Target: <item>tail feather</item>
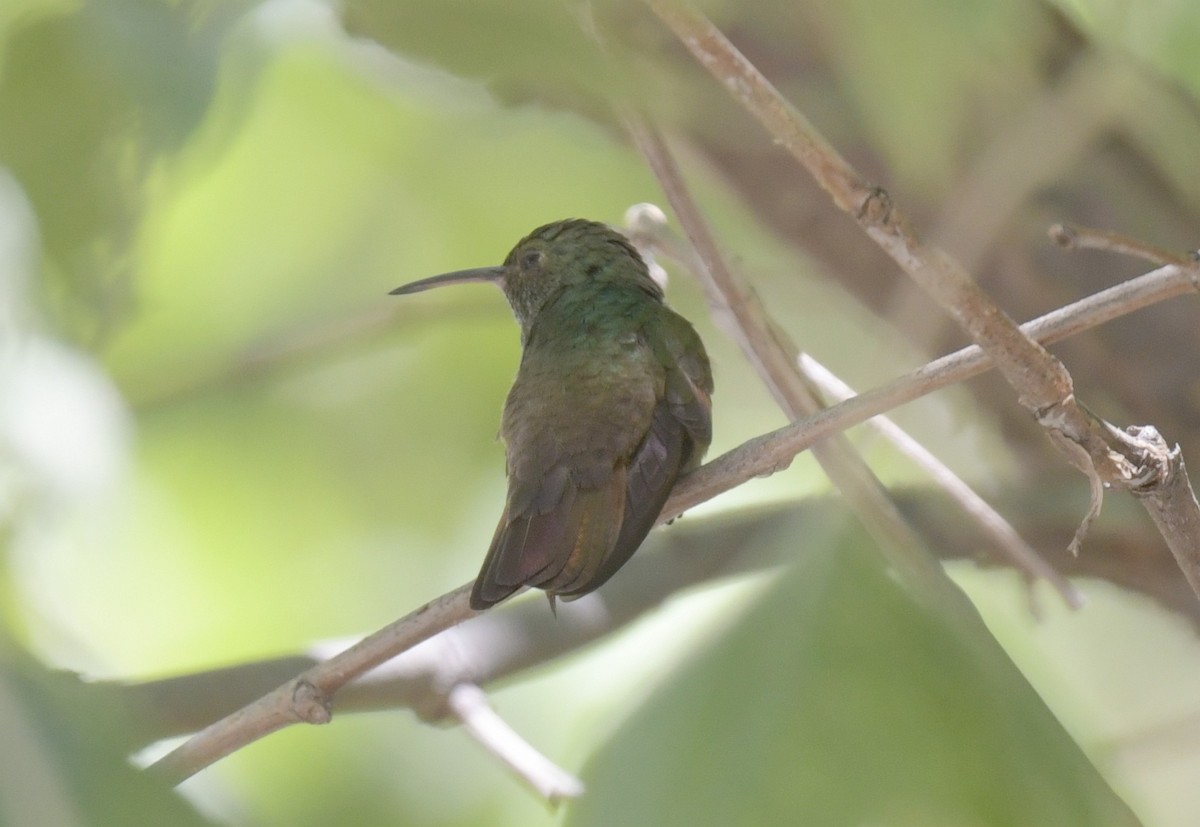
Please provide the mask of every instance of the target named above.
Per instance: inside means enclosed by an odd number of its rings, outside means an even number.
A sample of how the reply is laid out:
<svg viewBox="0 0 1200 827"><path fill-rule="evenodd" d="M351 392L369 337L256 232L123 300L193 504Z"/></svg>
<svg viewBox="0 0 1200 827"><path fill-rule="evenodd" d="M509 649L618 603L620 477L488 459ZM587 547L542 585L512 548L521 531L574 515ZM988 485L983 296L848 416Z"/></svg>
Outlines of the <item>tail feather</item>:
<svg viewBox="0 0 1200 827"><path fill-rule="evenodd" d="M601 586L626 563L639 547L655 523L678 476L687 438L683 428L664 404L656 408L650 430L630 462L621 491L624 501L623 518L613 542L604 556L598 560L587 580L557 591L565 601L581 596Z"/></svg>
<svg viewBox="0 0 1200 827"><path fill-rule="evenodd" d="M695 444L692 424L676 418L678 406L665 401L655 409L650 429L631 459L617 462L610 477L599 487L579 488L577 481L559 474L561 495L556 503L541 513L513 513L514 502L505 510L471 594L470 606L478 611L497 604L525 585L542 588L549 594L568 600L587 594L606 582L635 552L653 526L683 466L707 446ZM534 501L518 503L532 510Z"/></svg>
<svg viewBox="0 0 1200 827"><path fill-rule="evenodd" d="M593 577L596 569L608 557L620 530L625 502L624 473L614 474L609 484L599 489L580 490L569 482L558 506L542 514L509 516L508 510L500 521L480 574L472 590L471 607L481 611L503 600L525 585L540 587L551 593L573 588L584 588Z"/></svg>

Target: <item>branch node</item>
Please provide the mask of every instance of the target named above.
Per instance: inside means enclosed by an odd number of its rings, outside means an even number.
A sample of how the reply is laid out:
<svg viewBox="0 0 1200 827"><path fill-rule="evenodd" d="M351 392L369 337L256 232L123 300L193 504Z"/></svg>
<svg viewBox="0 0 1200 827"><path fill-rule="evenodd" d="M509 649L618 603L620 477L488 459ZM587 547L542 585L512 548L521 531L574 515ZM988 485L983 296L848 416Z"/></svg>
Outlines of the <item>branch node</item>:
<svg viewBox="0 0 1200 827"><path fill-rule="evenodd" d="M326 724L332 720L332 701L323 691L310 681L301 678L297 680L292 693L291 709L299 720L315 725Z"/></svg>
<svg viewBox="0 0 1200 827"><path fill-rule="evenodd" d="M1037 408L1033 411L1035 418L1039 425L1051 433L1057 433L1065 439L1077 444L1082 440L1076 425L1077 403L1073 393L1047 405Z"/></svg>
<svg viewBox="0 0 1200 827"><path fill-rule="evenodd" d="M1195 270L1195 259L1192 254L1180 255L1174 252L1161 249L1139 239L1110 230L1058 223L1051 226L1048 231L1050 238L1067 250L1092 249L1136 257L1161 265L1173 265Z"/></svg>
<svg viewBox="0 0 1200 827"><path fill-rule="evenodd" d="M890 224L893 214L893 202L890 195L884 188L877 186L870 186L865 192L862 200L856 212L857 219L866 226L886 228Z"/></svg>
<svg viewBox="0 0 1200 827"><path fill-rule="evenodd" d="M1137 496L1148 496L1172 483L1181 457L1180 445L1169 447L1164 439L1154 426L1130 426L1119 432L1123 442L1129 446L1131 454L1137 457L1138 463L1133 467L1127 484L1130 492Z"/></svg>
<svg viewBox="0 0 1200 827"><path fill-rule="evenodd" d="M1049 237L1057 244L1065 250L1072 250L1076 249L1078 238L1078 234L1074 227L1060 223L1055 223L1048 230Z"/></svg>

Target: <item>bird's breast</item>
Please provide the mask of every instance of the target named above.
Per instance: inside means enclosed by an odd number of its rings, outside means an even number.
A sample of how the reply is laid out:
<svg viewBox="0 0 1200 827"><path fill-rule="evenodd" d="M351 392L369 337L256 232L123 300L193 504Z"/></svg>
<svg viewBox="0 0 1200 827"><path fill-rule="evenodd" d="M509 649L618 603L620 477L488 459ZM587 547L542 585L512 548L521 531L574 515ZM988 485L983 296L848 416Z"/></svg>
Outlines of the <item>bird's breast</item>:
<svg viewBox="0 0 1200 827"><path fill-rule="evenodd" d="M663 396L665 371L633 330L555 343L553 338L531 340L524 353L518 374L506 402L500 431L507 448L510 476L541 475L557 464L568 464L577 481L606 478L617 462L630 456L649 430L655 406Z"/></svg>

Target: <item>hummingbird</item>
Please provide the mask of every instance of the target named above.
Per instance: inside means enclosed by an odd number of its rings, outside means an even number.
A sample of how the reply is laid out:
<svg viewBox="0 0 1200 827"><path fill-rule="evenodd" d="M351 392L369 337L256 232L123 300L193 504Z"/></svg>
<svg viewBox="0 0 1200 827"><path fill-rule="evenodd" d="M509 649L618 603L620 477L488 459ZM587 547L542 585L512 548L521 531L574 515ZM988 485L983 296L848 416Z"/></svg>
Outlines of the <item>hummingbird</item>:
<svg viewBox="0 0 1200 827"><path fill-rule="evenodd" d="M656 521L679 475L697 466L711 441L712 374L705 348L691 324L664 304L664 293L629 239L603 223L571 218L541 226L517 243L501 265L453 272L416 281L392 290L391 294L410 294L453 283L490 282L500 286L520 327L521 361L501 414L500 435L505 445L508 488L504 510L469 599L473 610L487 610L526 585L546 591L553 610L556 598L574 599L600 587L632 556Z"/></svg>

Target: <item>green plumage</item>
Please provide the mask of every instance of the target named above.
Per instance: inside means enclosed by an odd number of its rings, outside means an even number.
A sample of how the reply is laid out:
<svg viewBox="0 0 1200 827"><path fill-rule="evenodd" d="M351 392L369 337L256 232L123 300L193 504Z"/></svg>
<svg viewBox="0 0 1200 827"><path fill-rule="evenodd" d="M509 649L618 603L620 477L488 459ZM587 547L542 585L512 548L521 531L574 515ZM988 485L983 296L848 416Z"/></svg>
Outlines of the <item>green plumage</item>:
<svg viewBox="0 0 1200 827"><path fill-rule="evenodd" d="M503 290L521 327L522 361L504 408L500 431L506 447L509 490L503 514L471 596L472 608L487 609L525 585L540 587L553 597L574 598L598 588L629 559L650 530L679 474L697 465L711 440L710 395L714 386L706 353L691 324L664 305L663 296L638 253L623 236L604 225L582 220L569 220L543 226L518 243L501 267L454 273L417 282L394 291L406 293L463 281L495 281Z"/></svg>

